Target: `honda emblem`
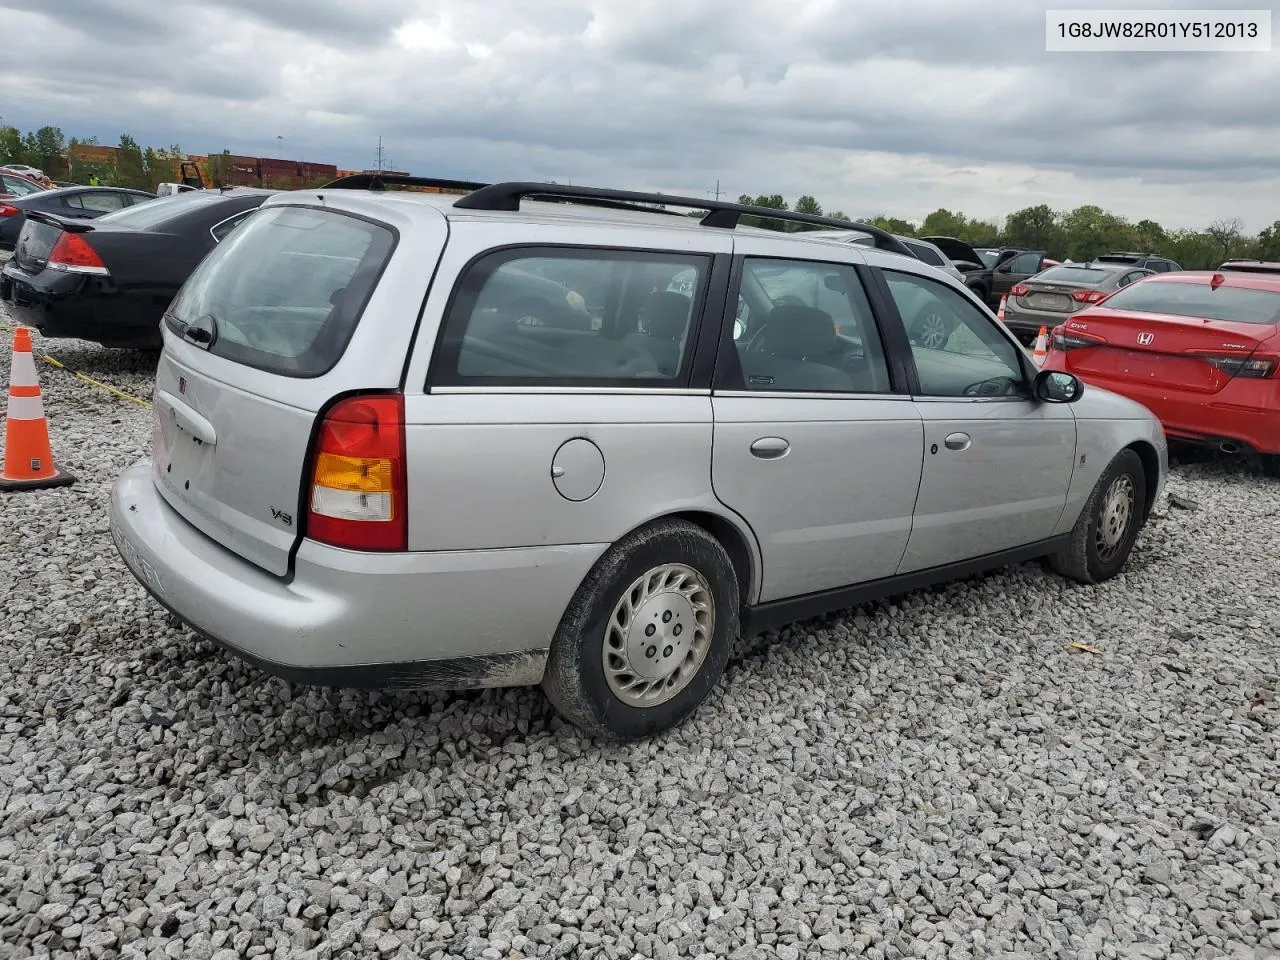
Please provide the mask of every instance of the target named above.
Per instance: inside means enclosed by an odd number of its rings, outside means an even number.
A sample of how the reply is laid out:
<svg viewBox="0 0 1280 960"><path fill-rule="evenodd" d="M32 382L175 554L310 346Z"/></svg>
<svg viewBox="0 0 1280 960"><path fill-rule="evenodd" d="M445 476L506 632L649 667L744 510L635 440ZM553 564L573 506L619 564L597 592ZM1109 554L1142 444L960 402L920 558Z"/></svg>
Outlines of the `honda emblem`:
<svg viewBox="0 0 1280 960"><path fill-rule="evenodd" d="M1142 332L1137 335L1137 343L1144 346L1152 344L1155 336L1149 332Z"/></svg>

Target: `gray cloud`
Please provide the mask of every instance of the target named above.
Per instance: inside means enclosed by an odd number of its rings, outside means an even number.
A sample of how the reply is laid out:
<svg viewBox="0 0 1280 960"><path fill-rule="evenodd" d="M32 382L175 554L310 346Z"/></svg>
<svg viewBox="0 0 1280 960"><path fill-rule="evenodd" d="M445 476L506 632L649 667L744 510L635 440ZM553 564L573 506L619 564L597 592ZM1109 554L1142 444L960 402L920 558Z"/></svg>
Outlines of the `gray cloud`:
<svg viewBox="0 0 1280 960"><path fill-rule="evenodd" d="M283 135L288 153L355 166L369 166L380 134L398 167L469 178L543 177L628 186L707 191L719 176L727 193L813 193L829 207L918 217L938 205L991 217L1042 200L1059 207L1094 202L1127 215L1187 223L1239 214L1255 229L1277 215L1257 208L1256 197L1280 176L1280 113L1271 105L1280 67L1270 54L1049 54L1044 51L1044 5L1007 0L962 5L942 0L630 0L433 0L193 0L179 17L157 0L59 0L56 18L45 1L0 0L25 37L0 62L6 119L113 137L122 129L201 152L213 149L269 154Z"/></svg>

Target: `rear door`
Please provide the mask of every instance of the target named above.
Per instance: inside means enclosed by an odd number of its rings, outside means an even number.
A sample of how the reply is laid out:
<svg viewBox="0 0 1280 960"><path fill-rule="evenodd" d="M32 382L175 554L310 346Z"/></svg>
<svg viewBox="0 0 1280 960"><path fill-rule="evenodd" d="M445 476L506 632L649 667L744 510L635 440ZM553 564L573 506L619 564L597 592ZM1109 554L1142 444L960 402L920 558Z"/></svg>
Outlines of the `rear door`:
<svg viewBox="0 0 1280 960"><path fill-rule="evenodd" d="M712 480L717 497L746 520L759 541L762 557L762 603L890 576L896 570L909 536L922 459L922 422L909 397L895 387L858 266L864 259L855 247L834 249L827 262L793 260L796 245L758 236L735 237L738 279L730 295L741 321L735 339L723 338L713 399L715 422Z"/></svg>
<svg viewBox="0 0 1280 960"><path fill-rule="evenodd" d="M727 286L731 239L718 231L627 229L611 223L564 223L463 217L450 222L450 242L425 307L405 387L409 504L409 543L412 550L468 550L607 543L661 514L715 506L708 487L712 434L709 371ZM694 371L695 357L706 354L702 370Z"/></svg>
<svg viewBox="0 0 1280 960"><path fill-rule="evenodd" d="M898 572L903 573L960 562L1050 538L1063 512L1073 468L1077 424L1069 404L1042 404L1031 399L1028 369L1020 349L990 316L947 283L886 266L882 275L888 297L899 315L925 310L944 311L954 318L954 330L942 348L912 344L914 406L923 420L923 466L909 542Z"/></svg>
<svg viewBox="0 0 1280 960"><path fill-rule="evenodd" d="M444 218L424 206L412 219L407 211L336 191L320 205L282 204L264 209L227 237L193 274L166 314L165 345L155 379L154 479L165 500L186 519L228 549L274 574L285 574L298 533L308 446L317 415L333 397L348 391L398 387L419 303L447 237Z"/></svg>

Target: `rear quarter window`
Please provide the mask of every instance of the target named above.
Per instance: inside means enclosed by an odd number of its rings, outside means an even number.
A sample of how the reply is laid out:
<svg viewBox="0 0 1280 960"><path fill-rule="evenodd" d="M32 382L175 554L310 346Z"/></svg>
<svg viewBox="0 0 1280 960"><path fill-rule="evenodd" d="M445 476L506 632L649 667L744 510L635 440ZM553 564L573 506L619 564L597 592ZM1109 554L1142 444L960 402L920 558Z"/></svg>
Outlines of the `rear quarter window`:
<svg viewBox="0 0 1280 960"><path fill-rule="evenodd" d="M228 235L194 272L175 299L165 321L180 336L188 324L200 318L212 318L217 332L209 352L260 369L292 377L318 377L333 367L341 357L397 240L395 232L389 227L335 211L291 206L263 208Z"/></svg>
<svg viewBox="0 0 1280 960"><path fill-rule="evenodd" d="M523 248L492 252L472 263L461 276L447 312L431 375L434 386L466 385L675 386L687 379L698 318L712 259L707 255L578 248Z"/></svg>
<svg viewBox="0 0 1280 960"><path fill-rule="evenodd" d="M1112 295L1105 303L1105 309L1152 313L1244 323L1273 324L1280 320L1280 292L1239 287L1221 286L1215 290L1209 284L1161 281L1147 281L1133 284Z"/></svg>

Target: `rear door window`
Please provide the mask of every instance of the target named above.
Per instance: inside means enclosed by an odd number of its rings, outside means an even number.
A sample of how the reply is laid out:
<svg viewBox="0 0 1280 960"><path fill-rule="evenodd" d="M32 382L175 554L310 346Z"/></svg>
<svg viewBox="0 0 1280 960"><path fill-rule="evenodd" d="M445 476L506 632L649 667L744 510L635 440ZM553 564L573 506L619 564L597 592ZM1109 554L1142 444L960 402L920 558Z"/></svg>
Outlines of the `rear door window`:
<svg viewBox="0 0 1280 960"><path fill-rule="evenodd" d="M253 367L288 376L309 377L325 374L340 359L396 242L396 233L389 227L335 211L281 205L265 209L226 237L193 273L176 298L165 320L179 336L195 321L215 326L210 352Z"/></svg>
<svg viewBox="0 0 1280 960"><path fill-rule="evenodd" d="M700 308L712 260L706 255L606 250L595 248L525 248L494 252L473 263L461 277L447 313L431 377L435 385L649 385L669 387L687 380Z"/></svg>
<svg viewBox="0 0 1280 960"><path fill-rule="evenodd" d="M108 213L120 210L128 206L120 193L101 191L99 192L89 192L81 194L81 205L87 210Z"/></svg>

